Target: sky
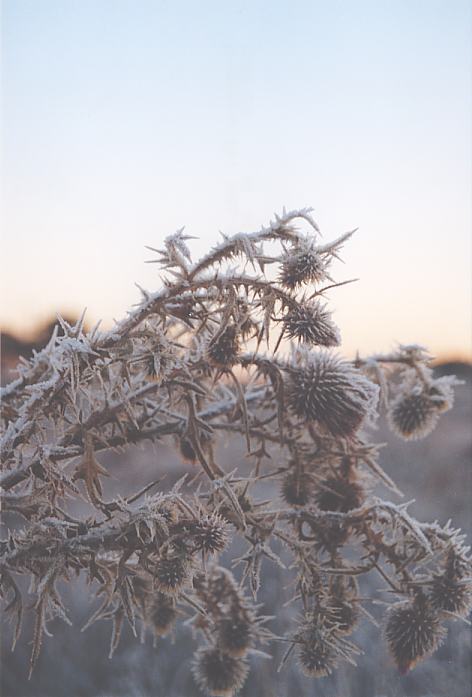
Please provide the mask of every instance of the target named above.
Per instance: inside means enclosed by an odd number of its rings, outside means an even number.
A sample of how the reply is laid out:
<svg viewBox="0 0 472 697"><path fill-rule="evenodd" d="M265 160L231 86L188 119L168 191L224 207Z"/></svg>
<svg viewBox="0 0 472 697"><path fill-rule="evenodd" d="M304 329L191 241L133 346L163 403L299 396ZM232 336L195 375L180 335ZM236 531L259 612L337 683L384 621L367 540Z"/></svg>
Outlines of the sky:
<svg viewBox="0 0 472 697"><path fill-rule="evenodd" d="M143 263L151 257L144 245L159 247L164 237L185 225L187 232L200 238L191 245L196 257L219 239L219 229L228 234L256 230L283 209L312 206L325 242L357 226L359 230L343 250L344 263L333 266L335 279L360 278L358 283L331 291L328 301L342 332L344 354L388 351L398 343L424 343L435 356L472 358L471 297L471 6L469 0L238 0L224 2L208 0L2 0L2 242L0 327L24 333L55 313L78 314L86 306L90 325L101 318L107 327L140 298L134 282L155 291L161 284L156 265Z"/></svg>

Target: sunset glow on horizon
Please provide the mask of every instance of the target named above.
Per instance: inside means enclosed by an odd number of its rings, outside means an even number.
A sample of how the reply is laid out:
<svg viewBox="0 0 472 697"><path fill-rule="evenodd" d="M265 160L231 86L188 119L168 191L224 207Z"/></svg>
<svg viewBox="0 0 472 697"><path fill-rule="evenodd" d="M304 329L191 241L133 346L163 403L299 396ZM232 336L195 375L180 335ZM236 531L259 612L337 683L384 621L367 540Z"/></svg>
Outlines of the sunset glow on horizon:
<svg viewBox="0 0 472 697"><path fill-rule="evenodd" d="M359 282L331 291L327 298L343 338L343 353L386 352L398 343L423 343L435 356L472 359L470 200L471 173L470 124L471 9L468 2L347 0L331 2L189 2L85 0L79 2L7 0L3 3L3 169L2 258L0 327L24 334L58 313L79 315L85 306L90 327L102 318L106 329L141 298L134 282L154 292L162 285L156 265L143 263L154 257L144 246L160 247L165 236L186 225L195 259L218 241L220 228L226 234L256 230L283 210L311 206L326 242L358 226L332 271L336 281L359 277Z"/></svg>

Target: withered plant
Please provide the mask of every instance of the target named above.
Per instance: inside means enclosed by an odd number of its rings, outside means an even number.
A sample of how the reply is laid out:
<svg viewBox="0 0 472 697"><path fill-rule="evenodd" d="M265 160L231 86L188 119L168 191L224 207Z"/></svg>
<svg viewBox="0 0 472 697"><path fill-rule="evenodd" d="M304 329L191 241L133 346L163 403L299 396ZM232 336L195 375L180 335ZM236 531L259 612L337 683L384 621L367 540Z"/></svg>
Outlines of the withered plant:
<svg viewBox="0 0 472 697"><path fill-rule="evenodd" d="M333 281L330 267L353 232L325 243L308 209L285 213L259 232L229 236L194 264L183 230L167 238L157 256L164 274L163 288L154 294L143 291L143 301L109 332L85 331L83 318L72 326L62 320L45 348L19 364L18 377L2 390L2 456L1 497L7 534L1 545L1 574L5 609L14 623L14 644L19 637L25 606L35 613L31 671L37 659L48 622L57 617L70 621L56 585L85 573L100 602L87 625L104 618L112 621L110 656L117 646L124 621L134 633L160 640L180 625L190 625L197 639L192 671L198 684L208 695L234 695L246 681L250 657L263 659L273 642L286 642L285 662L293 653L307 676L324 676L362 652L349 637L361 620L373 619L361 590L364 575L377 574L386 588L383 636L397 666L403 673L433 652L446 637L445 621L466 617L472 606L471 563L462 536L448 524L418 522L410 515L393 480L379 464L380 447L367 435L383 409L394 432L406 440L425 437L452 405L454 378L434 378L428 354L420 346L402 346L390 354L345 361L335 351L341 337L326 305L327 291L348 282ZM145 440L173 444L190 472L170 489L155 481L107 501L101 481L109 472L101 460L105 450L119 451ZM299 616L288 636L278 636L257 601L263 559L286 570L286 600L298 604ZM228 438L245 444L248 459L224 470L217 445ZM70 507L82 496L95 511L78 518ZM241 556L231 561L227 549L236 537L245 548ZM25 600L21 576L29 577L34 601ZM393 497L393 502L377 496L381 487ZM269 499L259 493L271 485Z"/></svg>

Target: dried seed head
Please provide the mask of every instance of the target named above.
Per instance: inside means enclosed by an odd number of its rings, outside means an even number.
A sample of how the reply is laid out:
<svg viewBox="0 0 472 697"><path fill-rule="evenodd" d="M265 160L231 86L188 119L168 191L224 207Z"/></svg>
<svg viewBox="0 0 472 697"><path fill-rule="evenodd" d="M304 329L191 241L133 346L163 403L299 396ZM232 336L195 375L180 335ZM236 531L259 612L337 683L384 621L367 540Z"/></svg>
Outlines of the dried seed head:
<svg viewBox="0 0 472 697"><path fill-rule="evenodd" d="M323 352L315 353L299 348L294 354L294 359L287 369L287 401L290 408L296 415L310 421L316 421L333 436L351 436L360 428L365 419L371 412L377 400L378 388L349 364L328 353Z"/></svg>
<svg viewBox="0 0 472 697"><path fill-rule="evenodd" d="M229 598L238 598L240 591L236 582L231 572L223 567L214 565L210 565L206 573L197 574L194 578L194 588L200 600L204 605L208 604L214 606L221 602L228 602Z"/></svg>
<svg viewBox="0 0 472 697"><path fill-rule="evenodd" d="M312 241L306 240L300 242L297 247L293 248L283 256L279 281L288 288L293 289L305 283L319 283L329 278L327 271L328 261L320 254L316 250Z"/></svg>
<svg viewBox="0 0 472 697"><path fill-rule="evenodd" d="M156 563L154 569L154 585L157 590L166 595L175 595L185 586L189 579L191 567L189 561L185 556L176 554L172 556L160 558Z"/></svg>
<svg viewBox="0 0 472 697"><path fill-rule="evenodd" d="M341 340L338 329L331 319L331 314L318 302L303 304L294 304L289 310L283 319L284 332L291 339L296 339L304 342L308 344L329 347L339 346Z"/></svg>
<svg viewBox="0 0 472 697"><path fill-rule="evenodd" d="M450 612L462 617L467 617L472 608L472 582L468 579L452 578L447 574L436 575L433 580L431 586L429 596L432 605L435 609Z"/></svg>
<svg viewBox="0 0 472 697"><path fill-rule="evenodd" d="M247 662L244 658L236 657L223 653L219 649L212 647L203 647L196 652L192 668L195 679L200 688L205 691L210 695L216 697L230 697L240 690L246 680L249 670Z"/></svg>
<svg viewBox="0 0 472 697"><path fill-rule="evenodd" d="M217 368L229 368L237 362L239 351L239 340L236 325L229 325L220 333L209 342L206 353L209 362Z"/></svg>
<svg viewBox="0 0 472 697"><path fill-rule="evenodd" d="M193 537L199 548L208 553L215 553L220 552L227 546L228 538L227 525L223 518L216 514L204 516L200 518L193 533Z"/></svg>
<svg viewBox="0 0 472 697"><path fill-rule="evenodd" d="M398 602L389 608L385 630L386 639L391 653L400 672L405 674L421 660L434 652L439 646L446 634L446 630L441 624L438 613L424 597L420 596L415 599Z"/></svg>
<svg viewBox="0 0 472 697"><path fill-rule="evenodd" d="M220 620L217 624L217 644L220 650L227 654L236 657L240 657L245 655L251 646L253 641L253 625L249 618L236 615L233 614Z"/></svg>
<svg viewBox="0 0 472 697"><path fill-rule="evenodd" d="M156 593L153 597L147 613L147 619L155 634L159 636L164 636L170 632L174 624L177 617L177 611L175 607L175 600L171 597L162 593Z"/></svg>
<svg viewBox="0 0 472 697"><path fill-rule="evenodd" d="M394 432L405 440L414 440L423 438L429 434L435 427L439 417L439 411L435 403L426 391L414 391L402 394L392 403L389 413L389 420L391 427Z"/></svg>
<svg viewBox="0 0 472 697"><path fill-rule="evenodd" d="M298 659L303 672L310 677L321 677L329 675L337 666L339 658L339 654L336 648L336 642L337 638L336 631L331 627L326 626L325 622L319 620L318 616L308 617L302 625L300 630L295 634L294 638L298 645Z"/></svg>
<svg viewBox="0 0 472 697"><path fill-rule="evenodd" d="M283 498L288 504L298 506L303 506L307 504L311 496L313 488L313 481L309 474L298 467L294 468L286 472L282 480L281 487L281 494Z"/></svg>
<svg viewBox="0 0 472 697"><path fill-rule="evenodd" d="M357 482L339 478L332 476L318 483L318 489L314 497L317 504L321 510L332 511L346 512L361 506L365 498L365 493L363 487Z"/></svg>

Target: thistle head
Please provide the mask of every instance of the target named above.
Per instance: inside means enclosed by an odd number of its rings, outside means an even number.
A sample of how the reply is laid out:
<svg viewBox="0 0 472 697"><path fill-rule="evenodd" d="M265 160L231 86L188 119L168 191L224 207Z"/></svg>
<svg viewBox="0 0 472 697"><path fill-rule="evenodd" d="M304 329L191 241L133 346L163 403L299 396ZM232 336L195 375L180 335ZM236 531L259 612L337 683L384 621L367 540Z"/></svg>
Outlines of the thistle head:
<svg viewBox="0 0 472 697"><path fill-rule="evenodd" d="M231 697L243 686L249 671L248 664L244 658L232 656L219 650L217 647L208 646L201 648L196 652L192 668L195 679L200 688L209 695L216 697Z"/></svg>
<svg viewBox="0 0 472 697"><path fill-rule="evenodd" d="M472 608L472 584L470 560L459 550L452 546L445 559L442 570L434 575L430 585L429 598L433 606L437 609L453 613L461 617L467 617Z"/></svg>
<svg viewBox="0 0 472 697"><path fill-rule="evenodd" d="M283 256L279 280L285 286L290 289L294 289L303 284L310 283L320 283L329 278L327 269L329 262L326 258L317 251L313 240L306 239L299 241L297 245L286 252Z"/></svg>
<svg viewBox="0 0 472 697"><path fill-rule="evenodd" d="M313 489L313 483L311 475L299 467L294 467L286 472L283 477L281 484L281 494L283 498L288 504L296 506L303 506L307 504L310 499Z"/></svg>
<svg viewBox="0 0 472 697"><path fill-rule="evenodd" d="M192 537L199 549L207 553L219 553L225 548L228 542L228 534L227 523L222 517L215 513L209 515L205 515L201 517L192 532Z"/></svg>
<svg viewBox="0 0 472 697"><path fill-rule="evenodd" d="M283 319L283 323L284 333L291 339L296 339L307 344L328 347L339 346L341 340L338 328L331 319L331 313L317 301L306 303L302 302L300 303L294 303L288 310Z"/></svg>
<svg viewBox="0 0 472 697"><path fill-rule="evenodd" d="M191 566L189 561L185 555L181 554L172 554L170 555L161 557L156 563L153 570L154 582L154 587L163 594L172 596L177 595L188 582L191 574Z"/></svg>
<svg viewBox="0 0 472 697"><path fill-rule="evenodd" d="M470 579L452 578L444 573L435 575L431 583L429 597L432 605L435 609L450 612L464 618L468 616L472 608L472 583Z"/></svg>
<svg viewBox="0 0 472 697"><path fill-rule="evenodd" d="M178 614L175 605L175 600L168 595L158 592L153 595L152 600L147 611L147 620L155 635L160 636L165 636L170 632L175 623Z"/></svg>
<svg viewBox="0 0 472 697"><path fill-rule="evenodd" d="M389 420L392 430L405 440L415 440L424 438L434 430L440 415L451 408L453 400L452 383L441 378L427 385L418 383L399 394L392 404L389 411Z"/></svg>
<svg viewBox="0 0 472 697"><path fill-rule="evenodd" d="M333 475L321 481L317 485L317 490L314 496L315 501L321 510L345 512L355 509L361 506L365 498L365 492L361 484L356 481L351 481L345 478L337 477Z"/></svg>
<svg viewBox="0 0 472 697"><path fill-rule="evenodd" d="M206 354L208 361L214 366L221 369L230 368L237 362L240 346L238 331L236 325L230 324L221 332L211 339L207 347Z"/></svg>
<svg viewBox="0 0 472 697"><path fill-rule="evenodd" d="M220 650L231 656L238 657L245 656L253 642L253 623L246 613L236 611L221 619L216 625L217 639L217 644Z"/></svg>
<svg viewBox="0 0 472 697"><path fill-rule="evenodd" d="M405 674L419 662L434 652L439 646L447 633L440 621L438 612L424 596L420 595L415 598L399 602L389 607L385 629L385 635L390 652L400 672Z"/></svg>
<svg viewBox="0 0 472 697"><path fill-rule="evenodd" d="M293 359L286 369L287 375L286 387L287 401L292 412L303 419L316 422L332 436L351 437L362 425L367 416L372 412L377 400L378 388L348 363L327 352L316 353L298 347L294 353Z"/></svg>
<svg viewBox="0 0 472 697"><path fill-rule="evenodd" d="M337 666L340 658L339 643L340 636L333 624L327 620L326 614L315 611L306 616L294 637L298 645L298 659L303 672L310 677L321 677L329 675ZM348 650L346 646L345 655Z"/></svg>

